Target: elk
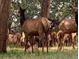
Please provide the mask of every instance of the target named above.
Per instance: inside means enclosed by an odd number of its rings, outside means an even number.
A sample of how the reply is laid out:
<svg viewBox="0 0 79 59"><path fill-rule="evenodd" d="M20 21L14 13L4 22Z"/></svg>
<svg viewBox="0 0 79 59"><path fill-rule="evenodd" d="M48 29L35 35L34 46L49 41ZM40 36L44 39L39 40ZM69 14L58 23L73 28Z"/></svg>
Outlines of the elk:
<svg viewBox="0 0 79 59"><path fill-rule="evenodd" d="M64 34L62 30L60 30L57 32L57 36L58 44L58 49L61 50L63 45L63 38Z"/></svg>
<svg viewBox="0 0 79 59"><path fill-rule="evenodd" d="M12 34L9 34L8 41L9 45L10 43L16 45L14 44L20 45L20 41L21 35L20 33L16 33Z"/></svg>
<svg viewBox="0 0 79 59"><path fill-rule="evenodd" d="M58 43L57 40L57 36L56 32L51 32L51 38L50 45L52 46L56 46L56 43Z"/></svg>
<svg viewBox="0 0 79 59"><path fill-rule="evenodd" d="M64 41L64 45L69 46L71 45L72 39L71 41L72 37L68 34L64 34L63 41Z"/></svg>
<svg viewBox="0 0 79 59"><path fill-rule="evenodd" d="M61 38L59 39L63 39L58 42L60 42L59 45L60 49L62 49L63 43L63 41L64 34L69 34L71 38L72 41L72 38L72 33L78 32L77 31L77 25L75 21L75 19L71 19L65 18L59 25L59 30L61 30L61 31L58 36L59 36L62 34L62 38L60 37ZM74 49L74 43L72 42L73 47ZM61 46L60 47L60 45L61 45Z"/></svg>
<svg viewBox="0 0 79 59"><path fill-rule="evenodd" d="M47 34L50 27L51 27L51 22L46 18L45 17L39 17L35 19L32 19L32 18L25 18L25 15L24 12L25 12L25 9L22 9L20 6L19 13L20 13L20 23L23 30L25 34L25 52L27 48L27 45L28 45L28 41L30 39L32 40L32 52L33 52L33 42L34 42L34 39L33 38L34 36L39 36L40 37L40 39L42 41L42 51L44 51L44 40L46 40L47 41L47 52L48 52L48 39L47 39ZM46 38L46 39L45 39Z"/></svg>

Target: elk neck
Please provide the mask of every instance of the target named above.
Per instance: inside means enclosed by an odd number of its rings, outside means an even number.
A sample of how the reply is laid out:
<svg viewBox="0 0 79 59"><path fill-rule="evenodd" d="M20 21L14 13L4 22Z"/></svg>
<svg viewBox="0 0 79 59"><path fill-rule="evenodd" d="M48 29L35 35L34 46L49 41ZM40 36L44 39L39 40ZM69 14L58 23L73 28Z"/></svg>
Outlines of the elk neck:
<svg viewBox="0 0 79 59"><path fill-rule="evenodd" d="M20 22L21 26L22 26L25 20L25 16L24 12L21 11L20 14Z"/></svg>

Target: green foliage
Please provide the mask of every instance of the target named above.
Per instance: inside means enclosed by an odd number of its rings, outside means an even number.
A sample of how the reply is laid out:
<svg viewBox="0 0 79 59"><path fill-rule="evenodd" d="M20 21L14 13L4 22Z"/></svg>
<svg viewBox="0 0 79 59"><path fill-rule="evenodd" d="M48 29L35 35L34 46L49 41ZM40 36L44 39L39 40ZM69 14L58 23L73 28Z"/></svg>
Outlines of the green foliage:
<svg viewBox="0 0 79 59"><path fill-rule="evenodd" d="M51 5L51 12L53 13L50 13L50 17L56 19L63 19L65 17L73 15L72 14L71 8L70 7L71 3L70 0L52 0Z"/></svg>

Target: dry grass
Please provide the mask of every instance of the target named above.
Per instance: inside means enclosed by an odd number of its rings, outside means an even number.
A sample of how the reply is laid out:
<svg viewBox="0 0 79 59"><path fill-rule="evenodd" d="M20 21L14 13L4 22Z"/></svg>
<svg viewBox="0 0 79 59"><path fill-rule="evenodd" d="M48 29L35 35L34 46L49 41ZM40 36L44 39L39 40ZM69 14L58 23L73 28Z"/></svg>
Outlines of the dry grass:
<svg viewBox="0 0 79 59"><path fill-rule="evenodd" d="M69 51L74 50L72 46L68 47L64 46L62 50L60 51ZM12 50L16 50L14 49L19 50L25 51L24 50L24 48L19 48L21 47L15 48L17 47L10 47L12 48L8 47L7 49L8 51ZM58 47L49 47L48 51L49 49L49 52L55 51L58 51ZM38 48L34 47L34 51L42 51L42 48ZM32 51L32 47L31 47L26 50L30 52ZM75 46L75 50L79 49L77 48L79 47ZM47 49L46 48L45 46L44 49L45 53Z"/></svg>

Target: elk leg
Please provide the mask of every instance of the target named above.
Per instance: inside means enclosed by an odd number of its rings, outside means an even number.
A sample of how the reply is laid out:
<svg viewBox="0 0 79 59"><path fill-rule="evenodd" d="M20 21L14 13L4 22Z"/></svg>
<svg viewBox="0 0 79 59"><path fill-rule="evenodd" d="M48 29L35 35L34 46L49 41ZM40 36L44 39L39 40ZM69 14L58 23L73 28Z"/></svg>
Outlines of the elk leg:
<svg viewBox="0 0 79 59"><path fill-rule="evenodd" d="M44 39L42 39L42 52L44 52Z"/></svg>
<svg viewBox="0 0 79 59"><path fill-rule="evenodd" d="M26 52L28 41L28 37L29 36L25 35L25 50Z"/></svg>
<svg viewBox="0 0 79 59"><path fill-rule="evenodd" d="M72 43L73 49L75 49L75 45L73 41Z"/></svg>
<svg viewBox="0 0 79 59"><path fill-rule="evenodd" d="M63 45L63 42L60 38L60 41L58 45L58 49L61 50Z"/></svg>
<svg viewBox="0 0 79 59"><path fill-rule="evenodd" d="M55 46L55 39L53 37L53 46Z"/></svg>
<svg viewBox="0 0 79 59"><path fill-rule="evenodd" d="M74 50L75 48L74 38L72 38L72 34L70 34L71 42L72 40L72 46Z"/></svg>
<svg viewBox="0 0 79 59"><path fill-rule="evenodd" d="M39 38L37 38L38 42L37 40L38 48L40 47L40 42Z"/></svg>
<svg viewBox="0 0 79 59"><path fill-rule="evenodd" d="M40 38L40 39L42 42L42 52L44 52L44 34L43 30L41 26L40 25L38 31Z"/></svg>
<svg viewBox="0 0 79 59"><path fill-rule="evenodd" d="M34 36L31 36L32 42L32 54L34 52L33 47L34 42L33 37Z"/></svg>
<svg viewBox="0 0 79 59"><path fill-rule="evenodd" d="M72 39L72 46L74 50L75 48L75 41L73 37Z"/></svg>
<svg viewBox="0 0 79 59"><path fill-rule="evenodd" d="M47 53L48 51L48 38L47 40Z"/></svg>
<svg viewBox="0 0 79 59"><path fill-rule="evenodd" d="M41 34L40 35L40 39L42 42L42 52L44 52L44 37L43 36L45 35Z"/></svg>
<svg viewBox="0 0 79 59"><path fill-rule="evenodd" d="M47 45L46 43L47 47L47 53L48 51L48 37L46 32L45 36L46 36Z"/></svg>

